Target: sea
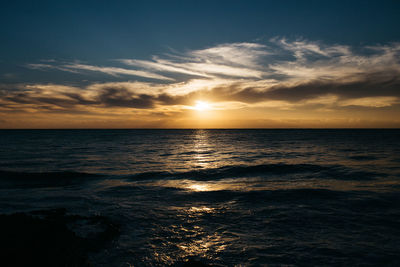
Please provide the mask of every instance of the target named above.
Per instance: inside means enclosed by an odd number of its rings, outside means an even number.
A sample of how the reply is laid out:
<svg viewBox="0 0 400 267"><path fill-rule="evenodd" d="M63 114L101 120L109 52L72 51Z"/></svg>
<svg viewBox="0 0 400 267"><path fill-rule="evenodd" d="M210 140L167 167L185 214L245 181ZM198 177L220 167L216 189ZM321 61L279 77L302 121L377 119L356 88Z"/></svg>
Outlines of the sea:
<svg viewBox="0 0 400 267"><path fill-rule="evenodd" d="M119 235L102 249L89 255L92 266L177 266L189 260L198 264L216 266L400 266L400 129L232 129L130 130L0 130L0 214L27 213L39 210L63 209L69 214L79 216L104 216L119 226ZM83 225L79 231L86 231Z"/></svg>

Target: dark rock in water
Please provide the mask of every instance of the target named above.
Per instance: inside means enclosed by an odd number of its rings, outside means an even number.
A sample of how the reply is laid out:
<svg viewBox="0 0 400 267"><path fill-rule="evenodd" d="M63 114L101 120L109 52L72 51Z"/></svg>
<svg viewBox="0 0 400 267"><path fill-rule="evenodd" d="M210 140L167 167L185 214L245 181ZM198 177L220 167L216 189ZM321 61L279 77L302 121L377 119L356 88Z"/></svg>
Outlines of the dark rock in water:
<svg viewBox="0 0 400 267"><path fill-rule="evenodd" d="M98 251L115 238L119 233L118 227L107 218L100 216L87 217L75 215L66 215L65 209L57 209L53 210L38 211L27 213L17 213L9 215L0 215L0 266L92 266L88 260L88 253Z"/></svg>

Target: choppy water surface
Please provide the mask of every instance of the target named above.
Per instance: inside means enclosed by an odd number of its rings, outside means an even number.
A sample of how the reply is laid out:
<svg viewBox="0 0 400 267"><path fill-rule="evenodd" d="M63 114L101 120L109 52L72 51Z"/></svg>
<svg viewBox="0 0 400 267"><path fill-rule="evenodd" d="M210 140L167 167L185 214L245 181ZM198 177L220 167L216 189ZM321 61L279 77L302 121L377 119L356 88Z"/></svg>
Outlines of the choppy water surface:
<svg viewBox="0 0 400 267"><path fill-rule="evenodd" d="M102 252L91 256L96 266L142 266L175 265L191 257L218 266L302 265L399 265L400 241L400 130L32 130L10 131L0 131L0 213L64 207L72 214L107 216L120 225L121 236Z"/></svg>

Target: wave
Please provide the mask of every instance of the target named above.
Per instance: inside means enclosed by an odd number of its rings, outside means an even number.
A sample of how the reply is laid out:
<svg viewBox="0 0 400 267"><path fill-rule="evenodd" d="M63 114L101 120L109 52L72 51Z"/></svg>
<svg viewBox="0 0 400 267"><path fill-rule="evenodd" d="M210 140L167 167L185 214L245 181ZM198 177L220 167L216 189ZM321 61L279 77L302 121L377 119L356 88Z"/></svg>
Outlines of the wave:
<svg viewBox="0 0 400 267"><path fill-rule="evenodd" d="M314 188L299 188L297 189L278 189L249 191L233 191L229 190L215 191L196 191L192 192L190 191L185 194L174 194L169 196L173 201L178 203L184 201L199 201L217 203L227 202L244 204L249 207L253 207L276 204L292 204L323 203L341 201L362 195L360 192L344 191L338 191L326 189Z"/></svg>
<svg viewBox="0 0 400 267"><path fill-rule="evenodd" d="M141 173L129 176L129 178L134 180L163 179L167 179L171 178L176 179L212 180L215 180L228 178L251 177L255 176L259 177L280 176L298 174L304 174L303 178L316 178L325 179L348 180L370 180L375 179L378 177L388 176L383 173L372 172L353 169L342 165L327 165L305 164L290 164L278 163L276 164L266 164L246 166L244 165L228 166L198 170L193 170L185 172L178 172L174 173L170 172L149 172Z"/></svg>
<svg viewBox="0 0 400 267"><path fill-rule="evenodd" d="M177 154L179 155L205 155L212 154L216 152L215 150L205 150L203 151L188 151L180 153Z"/></svg>
<svg viewBox="0 0 400 267"><path fill-rule="evenodd" d="M91 180L105 178L109 179L150 180L187 179L202 181L217 180L231 178L242 178L255 177L264 179L275 178L282 178L293 179L297 178L304 179L324 179L347 180L372 180L381 177L387 176L386 174L355 169L341 165L292 164L276 163L278 164L244 165L225 166L217 168L212 168L179 172L168 172L164 171L152 172L145 172L128 175L108 175L80 172L69 171L51 172L17 172L0 170L0 182L2 186L26 187L62 186L85 182Z"/></svg>

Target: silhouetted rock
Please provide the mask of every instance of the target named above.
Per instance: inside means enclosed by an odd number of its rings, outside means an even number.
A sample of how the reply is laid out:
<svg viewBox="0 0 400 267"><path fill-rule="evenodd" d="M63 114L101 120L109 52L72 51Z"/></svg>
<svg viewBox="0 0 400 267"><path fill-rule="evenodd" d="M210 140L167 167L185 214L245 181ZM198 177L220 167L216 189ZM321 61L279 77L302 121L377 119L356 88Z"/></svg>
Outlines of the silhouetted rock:
<svg viewBox="0 0 400 267"><path fill-rule="evenodd" d="M17 213L9 215L0 215L0 226L1 266L91 266L88 260L88 253L98 251L114 238L118 235L119 231L115 224L105 217L99 216L88 217L73 215L66 215L64 209L38 211L27 213Z"/></svg>

